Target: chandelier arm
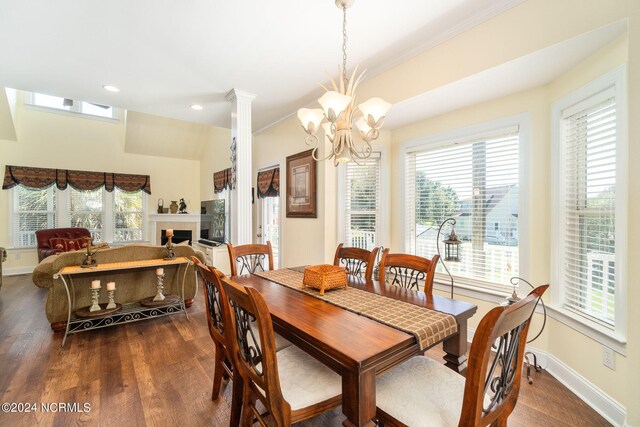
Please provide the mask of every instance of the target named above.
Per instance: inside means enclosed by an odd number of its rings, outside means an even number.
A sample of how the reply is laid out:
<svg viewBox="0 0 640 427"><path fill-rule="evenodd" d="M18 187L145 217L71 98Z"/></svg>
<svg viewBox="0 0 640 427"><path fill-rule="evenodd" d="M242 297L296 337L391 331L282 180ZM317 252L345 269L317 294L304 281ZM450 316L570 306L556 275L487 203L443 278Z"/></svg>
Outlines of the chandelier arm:
<svg viewBox="0 0 640 427"><path fill-rule="evenodd" d="M367 159L371 156L372 152L372 148L371 144L367 141L365 139L365 144L366 144L363 148L361 152L356 149L355 146L350 147L350 149L351 153L355 155L354 160L355 158L362 159Z"/></svg>
<svg viewBox="0 0 640 427"><path fill-rule="evenodd" d="M325 161L331 158L334 154L332 151L327 157L323 158L318 158L317 154L319 147L319 139L316 135L312 134L308 135L305 141L307 145L313 147L312 156L313 159L317 161Z"/></svg>
<svg viewBox="0 0 640 427"><path fill-rule="evenodd" d="M333 154L335 153L331 152L330 153L327 157L321 158L318 157L317 154L319 147L315 147L312 152L312 158L317 161L324 161L328 160L335 155Z"/></svg>
<svg viewBox="0 0 640 427"><path fill-rule="evenodd" d="M318 147L319 143L319 140L317 136L313 134L309 134L305 139L305 142L308 146L313 147Z"/></svg>

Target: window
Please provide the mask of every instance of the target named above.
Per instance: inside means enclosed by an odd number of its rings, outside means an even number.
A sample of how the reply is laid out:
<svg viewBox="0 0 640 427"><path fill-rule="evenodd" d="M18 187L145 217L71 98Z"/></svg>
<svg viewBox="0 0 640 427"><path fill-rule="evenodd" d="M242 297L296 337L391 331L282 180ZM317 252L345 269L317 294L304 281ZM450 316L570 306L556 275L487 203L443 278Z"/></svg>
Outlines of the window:
<svg viewBox="0 0 640 427"><path fill-rule="evenodd" d="M460 262L448 262L447 266L458 284L497 289L504 289L509 283L510 278L520 273L520 236L522 216L520 212L520 159L521 133L516 125L504 127L506 123L513 123L515 119L506 119L501 121L456 131L448 134L406 144L403 148L404 164L404 207L405 251L431 259L437 252L437 236L439 225L450 216L456 220L455 231L462 243L459 249ZM444 240L452 230L446 225L439 240ZM438 272L445 273L442 265L438 264ZM441 242L440 248L444 256Z"/></svg>
<svg viewBox="0 0 640 427"><path fill-rule="evenodd" d="M88 191L79 191L69 187L68 194L68 212L71 227L80 227L89 229L93 238L97 241L103 241L104 216L103 211L103 190L99 189Z"/></svg>
<svg viewBox="0 0 640 427"><path fill-rule="evenodd" d="M95 241L122 242L144 240L144 227L146 215L146 198L142 191L128 193L117 189L110 193L102 189L87 191L76 190L71 187L64 191L51 187L45 191L18 186L11 190L13 193L12 206L13 243L14 247L36 247L35 231L40 229L62 227L81 227L89 229Z"/></svg>
<svg viewBox="0 0 640 427"><path fill-rule="evenodd" d="M381 224L380 194L381 184L381 153L375 151L369 158L360 161L360 165L354 162L346 163L341 173L340 183L343 194L342 201L343 205L339 212L344 212L344 221L340 225L343 235L341 239L346 247L357 247L370 250L381 244L380 232Z"/></svg>
<svg viewBox="0 0 640 427"><path fill-rule="evenodd" d="M83 114L108 118L115 118L115 111L113 107L89 102L75 100L34 92L27 94L27 103L36 106L66 111L79 113Z"/></svg>
<svg viewBox="0 0 640 427"><path fill-rule="evenodd" d="M556 164L557 172L554 187L558 189L554 206L557 222L555 231L554 256L558 260L554 267L554 279L558 285L554 297L554 304L580 321L610 335L623 336L622 323L623 307L617 303L619 294L623 289L621 258L625 251L621 237L626 231L624 216L627 196L620 186L627 180L624 166L625 156L621 150L626 149L621 142L621 104L618 99L622 84L622 72L614 72L579 90L554 104L554 124L557 128L556 147Z"/></svg>
<svg viewBox="0 0 640 427"><path fill-rule="evenodd" d="M113 193L114 231L113 242L132 241L139 241L143 240L143 231L144 213L142 192L126 192L116 188Z"/></svg>
<svg viewBox="0 0 640 427"><path fill-rule="evenodd" d="M19 185L13 189L13 210L12 214L13 222L14 247L23 247L36 246L36 240L34 231L39 229L54 228L56 223L56 190L52 187L42 190L34 190L25 188Z"/></svg>

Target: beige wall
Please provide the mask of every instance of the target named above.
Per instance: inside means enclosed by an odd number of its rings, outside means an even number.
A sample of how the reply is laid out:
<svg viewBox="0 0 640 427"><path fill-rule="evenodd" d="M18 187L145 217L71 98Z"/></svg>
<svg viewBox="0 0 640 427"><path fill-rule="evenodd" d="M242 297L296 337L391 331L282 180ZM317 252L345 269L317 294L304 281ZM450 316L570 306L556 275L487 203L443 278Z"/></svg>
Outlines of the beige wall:
<svg viewBox="0 0 640 427"><path fill-rule="evenodd" d="M328 260L329 248L333 247L334 252L336 247L335 226L335 211L336 171L331 163L319 163L317 169L317 218L287 218L285 202L286 188L286 157L309 149L304 142L305 134L296 118L292 117L269 129L253 137L253 156L252 163L254 170L252 175L255 179L257 168L282 163L280 178L280 201L282 214L280 255L282 260L281 265L285 267L320 263Z"/></svg>
<svg viewBox="0 0 640 427"><path fill-rule="evenodd" d="M632 119L640 114L640 80L634 77L640 75L640 3L636 0L603 1L597 0L528 0L504 13L364 82L360 87L358 95L361 100L375 95L396 103L494 67L615 22L627 20L628 33L549 84L465 108L391 131L391 239L390 244L393 250L402 250L401 221L399 202L398 159L398 147L400 143L462 127L525 112L531 115L531 139L528 153L531 176L529 180L529 278L535 283L550 282L551 168L550 114L552 102L622 63L628 63L629 87L629 185L628 192L629 242L628 249L629 265L625 266L628 279L628 340L626 357L616 354L616 371L604 367L601 362L602 346L594 340L550 318L545 334L535 343L536 347L546 351L627 408L627 425L640 425L640 327L640 311L634 309L633 302L640 300L640 287L634 286L640 276L640 265L631 261L640 258L640 224L630 219L640 218L640 170L632 159L640 159L640 124ZM285 265L294 265L321 259L322 253L316 244L322 237L322 231L316 228L325 226L328 233L336 233L326 213L317 223L285 220L283 242ZM293 117L257 135L254 150L254 165L257 156L282 157L304 149L302 132ZM472 326L494 305L478 300L466 299L478 304L479 309ZM533 330L540 324L540 316L535 316ZM325 239L325 258L331 252Z"/></svg>
<svg viewBox="0 0 640 427"><path fill-rule="evenodd" d="M530 175L526 183L529 191L528 204L529 232L526 238L529 246L528 271L526 275L533 283L549 283L551 279L550 263L551 227L551 130L550 126L551 104L556 100L627 61L627 36L625 35L588 58L571 70L560 76L548 85L469 107L393 130L392 135L393 170L398 171L398 149L402 143L424 137L525 112L530 113L531 135L528 152L523 154L529 159ZM549 352L617 400L624 403L627 398L624 385L628 374L628 358L618 355L616 370L612 372L601 363L601 345L559 322L550 321L543 334L534 344L536 348ZM400 231L402 210L400 206L399 191L395 191L392 202L393 229L391 245L394 250L403 250L403 237ZM474 300L469 300L479 305L478 314L471 319L470 327L475 328L481 318L494 305ZM399 190L398 173L392 173L392 187ZM550 301L550 291L545 300ZM539 330L533 325L532 332ZM572 342L570 347L565 342Z"/></svg>
<svg viewBox="0 0 640 427"><path fill-rule="evenodd" d="M213 176L215 172L231 167L230 154L231 156L230 146L232 141L230 129L215 128L214 133L212 138L208 140L203 148L200 160L200 179L199 184L201 200L210 200L218 198L214 195Z"/></svg>
<svg viewBox="0 0 640 427"><path fill-rule="evenodd" d="M171 200L178 200L182 197L199 207L200 197L200 161L173 159L164 157L125 153L125 120L116 121L86 118L82 116L53 112L26 107L19 102L16 117L16 126L18 141L0 140L0 167L3 172L6 164L27 166L142 174L150 174L152 195L148 197L148 208L150 213L156 211L158 198L164 198L166 208ZM0 246L10 247L9 224L9 191L0 191ZM4 267L10 269L16 267L33 266L38 262L35 250L11 252Z"/></svg>

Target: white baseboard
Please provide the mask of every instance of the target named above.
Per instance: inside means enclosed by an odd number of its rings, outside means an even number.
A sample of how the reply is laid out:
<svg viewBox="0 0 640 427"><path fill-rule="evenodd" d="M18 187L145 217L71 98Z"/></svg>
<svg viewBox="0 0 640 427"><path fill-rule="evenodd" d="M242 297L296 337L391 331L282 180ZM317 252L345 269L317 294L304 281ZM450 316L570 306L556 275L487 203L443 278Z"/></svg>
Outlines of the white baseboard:
<svg viewBox="0 0 640 427"><path fill-rule="evenodd" d="M525 350L536 355L538 365L550 374L609 422L615 426L627 426L626 422L626 408L588 380L551 354L528 345ZM473 339L475 329L468 328L468 339L470 343Z"/></svg>
<svg viewBox="0 0 640 427"><path fill-rule="evenodd" d="M24 267L15 267L3 268L2 272L3 276L12 276L19 275L28 274L32 273L35 267L36 266L26 266Z"/></svg>

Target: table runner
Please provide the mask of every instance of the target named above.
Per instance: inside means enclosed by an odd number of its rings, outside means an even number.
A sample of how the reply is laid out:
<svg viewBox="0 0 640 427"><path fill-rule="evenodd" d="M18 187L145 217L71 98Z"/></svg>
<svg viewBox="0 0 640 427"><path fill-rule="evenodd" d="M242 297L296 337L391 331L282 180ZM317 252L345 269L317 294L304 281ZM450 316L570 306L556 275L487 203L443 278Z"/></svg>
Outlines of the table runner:
<svg viewBox="0 0 640 427"><path fill-rule="evenodd" d="M320 295L319 291L308 287L302 288L303 273L289 269L257 272L255 274L271 281L291 288L345 309L364 316L384 324L414 335L422 351L457 332L457 323L454 316L448 314L418 306L413 304L351 287L334 289L326 292L324 296Z"/></svg>

